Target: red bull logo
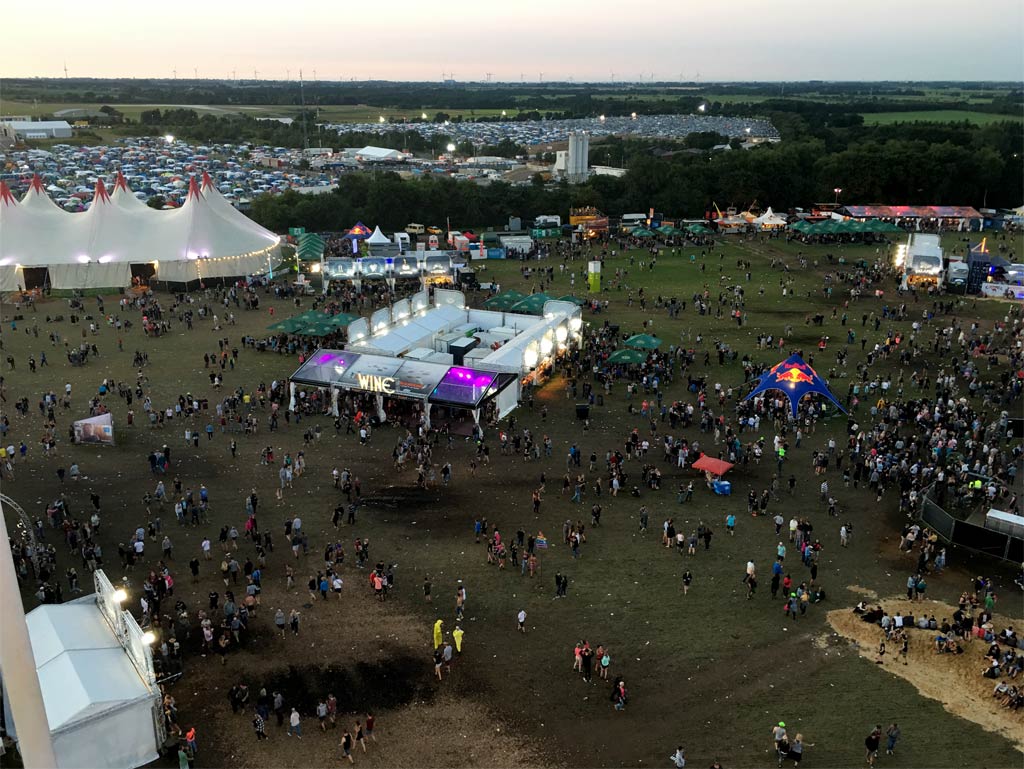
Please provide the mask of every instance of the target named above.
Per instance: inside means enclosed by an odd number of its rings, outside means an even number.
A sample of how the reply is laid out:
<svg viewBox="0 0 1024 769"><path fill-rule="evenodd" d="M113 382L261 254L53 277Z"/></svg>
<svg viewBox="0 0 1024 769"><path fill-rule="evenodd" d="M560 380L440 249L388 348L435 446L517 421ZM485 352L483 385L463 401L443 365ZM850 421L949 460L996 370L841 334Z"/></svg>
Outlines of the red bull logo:
<svg viewBox="0 0 1024 769"><path fill-rule="evenodd" d="M814 381L813 377L795 367L790 367L784 371L776 372L776 381L779 383L788 383L792 385L801 384L811 385Z"/></svg>

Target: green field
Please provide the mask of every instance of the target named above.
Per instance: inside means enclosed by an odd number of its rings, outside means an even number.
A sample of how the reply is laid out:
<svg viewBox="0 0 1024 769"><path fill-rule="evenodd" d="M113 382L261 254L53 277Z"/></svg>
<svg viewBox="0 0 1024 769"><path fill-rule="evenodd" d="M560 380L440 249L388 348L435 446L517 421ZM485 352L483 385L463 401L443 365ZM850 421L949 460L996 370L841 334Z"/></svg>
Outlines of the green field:
<svg viewBox="0 0 1024 769"><path fill-rule="evenodd" d="M809 460L829 437L845 440L846 419L827 419L788 456L785 474L797 477L796 493L770 509L810 516L824 545L819 578L830 598L796 621L784 619L764 580L755 600L746 600L741 576L748 557L766 571L777 547L770 521L745 514L746 492L767 488L776 467L766 460L732 469L733 497L713 496L695 475L662 462L658 436L648 459L626 463L641 496L602 494L602 526L588 529L582 559L573 559L559 537L565 519L589 521L591 490L579 506L560 493L569 444L580 446L588 479L587 456L615 450L634 428L647 438L649 424L636 413L644 394L627 399L621 379L592 411L588 429L576 420L566 377L560 372L514 413L516 428L552 437L554 455L531 460L499 453L495 429L489 429L490 463L472 471L473 443L461 439L437 444L432 462L455 467L452 485L418 490L414 470L394 471L391 451L405 431L381 427L364 447L325 417L306 417L266 432L267 411L259 411L260 434L204 437L196 448L183 444L180 420L160 431L146 428L137 398L135 426L126 426L126 404L114 395L105 399L115 416L118 445L106 450L61 444L61 455L44 457L37 443L43 417L12 412L9 440L32 446L3 489L36 515L57 492L56 468L77 460L86 479L62 487L75 511L88 509L91 490L103 496L102 541L111 577L121 578L115 546L146 518L139 499L156 484L144 456L164 442L174 447L173 477L211 490L211 535L223 525L242 525L242 498L252 487L261 495L260 528L272 529L279 548L269 555L261 609L242 648L228 655L226 667L198 656L194 639L187 641L186 678L172 689L184 724L200 723L209 767L337 765L337 734L320 735L309 714L324 686L301 686L394 659L413 659L412 671L357 703L380 711L382 742L356 761L364 766L515 766L490 741L511 738L536 748L530 766L666 766L669 753L682 742L693 766L766 767L769 727L781 718L807 738L809 767L856 767L863 762L862 740L873 725L898 720L904 732L898 762L882 759L888 767L1019 766L1019 754L1008 740L952 715L831 633L823 612L852 606L868 589L884 597L900 593L914 558L895 549L900 518L892 491L878 504L869 490L849 488L830 470L842 517L857 527L852 547L837 547L838 524L822 508ZM843 397L866 353L853 343L845 371L834 360L849 331L873 343L891 327L907 333L929 303L922 299L907 319L873 328L867 318L898 302L887 280L884 299L863 298L850 306L847 326L829 312L841 308L845 293L824 297L825 277L849 268L826 258L875 261L876 246L813 245L736 236L703 258L693 245L660 256L654 269L645 251L622 252L604 263L607 312L583 315L592 328L614 322L623 333L640 331L644 321L665 343L705 350L687 373L742 390L740 363L718 364L712 346L719 339L761 364L779 359L754 343L758 333L786 334L788 347L814 351L818 372L837 368L832 387ZM134 383L133 350L148 352L142 385L159 407L186 391L218 402L201 357L224 337L265 337L268 322L309 309L314 299L280 300L262 292L259 312L232 308L239 322L216 331L205 317L190 332L176 319L169 334L143 337L136 311L119 312L111 297L105 311L132 319L136 328L121 335L106 323L84 340L64 301L52 298L11 326L12 304L3 305L4 349L18 367L4 366L7 403L72 382L75 407L57 414L59 437L103 379ZM398 565L395 598L376 604L348 554L343 598L311 601L303 588L326 542L351 541L370 536L376 558ZM286 740L278 728L256 753L248 718L232 715L223 692L241 679L253 690L276 680L308 720L306 740ZM518 526L550 539L537 579L488 565L471 527L482 514L510 540ZM465 650L450 678L438 685L431 676L429 630L436 617L453 629L456 579L469 586ZM197 583L189 583L184 563L197 551L204 529L175 525L173 512L163 510L164 528L174 541L178 597L197 610L211 589L224 590L214 564L204 563ZM611 647L612 675L625 675L633 697L625 713L612 711L605 682L586 684L570 671L573 643L582 638ZM957 551L946 574L929 580L929 597L952 603L976 573L994 574L1007 598L999 609L1020 616L1006 569ZM287 377L297 366L296 356L242 349L237 368L225 372L225 391ZM355 526L331 527L331 510L344 498L330 486L334 465L352 468L369 500ZM661 522L670 517L688 531L704 520L717 531L711 549L686 558L659 545ZM279 453L305 451L309 468L282 502L275 502L276 469L259 463L260 450L270 444ZM694 294L743 286L748 324L693 311ZM481 277L524 292L540 288L538 275L523 277L521 262L477 262ZM74 369L45 337L52 330L71 343L96 342L102 356ZM584 261L575 260L563 274L552 259L528 264L555 268L549 294L582 293ZM310 537L310 555L293 558L280 535L282 521L299 512ZM987 327L1007 314L1005 303L967 299L954 313ZM303 608L301 642L273 633L272 610ZM489 718L485 727L453 727L453 708L443 696ZM666 401L695 402L681 374L664 386ZM658 297L676 297L689 303L677 319L654 306ZM660 491L638 481L645 461L665 473ZM713 437L694 426L677 432L716 454ZM571 579L568 599L555 601L552 577L558 569ZM160 555L155 543L146 547L145 567L127 575L135 586ZM697 489L690 504L677 503L675 488L693 478ZM926 348L907 373L944 364ZM540 515L532 513L529 494L547 477ZM873 364L873 374L896 373L901 365L893 358ZM425 604L419 587L426 574L433 580L435 603ZM27 357L49 352L49 367L30 372ZM287 589L282 572L286 563L296 563L297 588ZM693 570L694 586L684 598L679 582L683 568ZM515 612L527 609L529 634L515 633ZM723 518L731 510L739 519L735 537L726 535ZM639 505L650 508L650 531L638 531ZM79 561L59 546L59 573ZM219 312L220 289L212 288L201 300ZM323 441L303 441L303 430L320 424ZM423 732L395 726L411 711ZM807 569L789 558L796 581L807 579ZM792 277L795 291L783 299L779 283ZM823 329L808 324L813 312L826 315ZM829 334L828 352L815 352L820 335ZM238 559L253 555L249 541L242 540ZM961 236L949 235L944 245L962 247ZM239 442L237 459L227 449L231 436ZM66 318L44 326L42 318L58 314ZM424 761L400 753L422 749ZM769 445L776 428L763 423ZM870 421L865 402L857 417ZM793 268L784 275L773 259ZM166 308L174 297L157 295Z"/></svg>
<svg viewBox="0 0 1024 769"><path fill-rule="evenodd" d="M113 104L129 120L138 120L143 111L155 109L170 109L183 108L195 110L200 116L208 114L217 116L234 115L246 115L254 117L293 117L300 111L295 107L272 105L214 105L174 104ZM310 109L318 109L320 119L326 122L374 123L382 116L386 119L394 118L411 119L420 118L423 111L381 108L364 105L310 105ZM98 103L67 102L51 103L3 100L0 104L0 113L7 115L26 115L34 118L49 115L61 110L78 108L94 110L103 105ZM458 115L466 118L501 115L501 109L451 110L427 109L426 113L431 120L438 111L443 111L454 117ZM515 115L518 110L510 104L507 111L510 116Z"/></svg>
<svg viewBox="0 0 1024 769"><path fill-rule="evenodd" d="M886 112L876 113L862 113L865 125L890 125L898 123L923 122L939 122L944 123L965 121L978 125L985 125L999 122L1024 120L1024 117L962 110L940 110L933 111Z"/></svg>

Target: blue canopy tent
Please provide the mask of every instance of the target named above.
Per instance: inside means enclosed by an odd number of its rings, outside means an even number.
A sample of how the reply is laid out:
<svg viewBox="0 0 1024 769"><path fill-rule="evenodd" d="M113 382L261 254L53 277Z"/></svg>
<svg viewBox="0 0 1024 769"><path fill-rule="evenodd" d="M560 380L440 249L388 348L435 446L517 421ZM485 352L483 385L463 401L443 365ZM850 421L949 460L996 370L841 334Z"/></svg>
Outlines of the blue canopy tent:
<svg viewBox="0 0 1024 769"><path fill-rule="evenodd" d="M805 396L812 393L817 393L825 397L844 413L847 413L843 406L831 392L826 382L798 354L794 354L777 364L761 377L753 390L746 396L745 400L771 389L782 391L789 399L794 417L798 414L799 401Z"/></svg>
<svg viewBox="0 0 1024 769"><path fill-rule="evenodd" d="M367 239L372 235L372 231L360 221L355 224L351 229L346 232L344 238L350 240L353 253L358 255L359 251L359 242Z"/></svg>

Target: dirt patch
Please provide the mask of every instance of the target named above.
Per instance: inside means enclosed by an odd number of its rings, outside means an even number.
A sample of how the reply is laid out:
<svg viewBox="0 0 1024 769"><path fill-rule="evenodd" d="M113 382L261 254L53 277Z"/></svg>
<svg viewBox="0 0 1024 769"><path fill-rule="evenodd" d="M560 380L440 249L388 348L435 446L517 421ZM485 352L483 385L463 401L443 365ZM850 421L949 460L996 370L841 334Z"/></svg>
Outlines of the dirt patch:
<svg viewBox="0 0 1024 769"><path fill-rule="evenodd" d="M946 710L1010 740L1020 749L1024 749L1024 732L1021 728L1020 714L999 706L991 696L995 681L980 676L984 665L983 655L989 646L976 639L964 643L965 651L963 655L936 654L933 643L934 631L918 630L911 632L908 665L898 663L891 644L884 663L877 667L910 682L922 695L941 702ZM861 656L874 662L881 634L880 627L863 621L848 608L829 611L826 617L835 631L853 642ZM955 607L937 601L915 602L890 598L881 603L891 613L915 615L924 611L939 618L952 616ZM996 627L1020 626L1021 622L996 615L993 620Z"/></svg>
<svg viewBox="0 0 1024 769"><path fill-rule="evenodd" d="M354 755L356 765L375 767L447 767L471 769L478 767L500 766L515 769L522 767L551 767L552 763L529 746L526 740L512 736L480 701L451 692L437 695L430 703L416 702L392 710L376 711L375 742L369 742L366 754L356 745ZM226 769L259 766L299 767L308 766L344 766L340 746L343 728L352 731L355 720L364 716L360 714L339 714L337 727L321 734L314 718L304 720L304 739L288 738L283 728L268 723L268 741L256 742L253 738L249 715L225 719L218 734L218 744L229 748L217 754L218 764Z"/></svg>
<svg viewBox="0 0 1024 769"><path fill-rule="evenodd" d="M867 599L874 601L878 601L878 596L875 591L858 585L848 585L846 589L855 594L860 595Z"/></svg>

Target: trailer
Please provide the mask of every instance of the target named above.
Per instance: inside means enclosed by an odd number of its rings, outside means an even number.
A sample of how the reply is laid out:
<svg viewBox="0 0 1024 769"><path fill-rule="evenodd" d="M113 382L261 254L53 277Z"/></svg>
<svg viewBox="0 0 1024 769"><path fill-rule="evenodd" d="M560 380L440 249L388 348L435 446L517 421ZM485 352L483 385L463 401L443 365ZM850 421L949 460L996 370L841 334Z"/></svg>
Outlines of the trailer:
<svg viewBox="0 0 1024 769"><path fill-rule="evenodd" d="M913 233L905 246L897 247L897 260L902 259L904 288L925 291L939 288L943 277L943 254L939 235L931 234Z"/></svg>

